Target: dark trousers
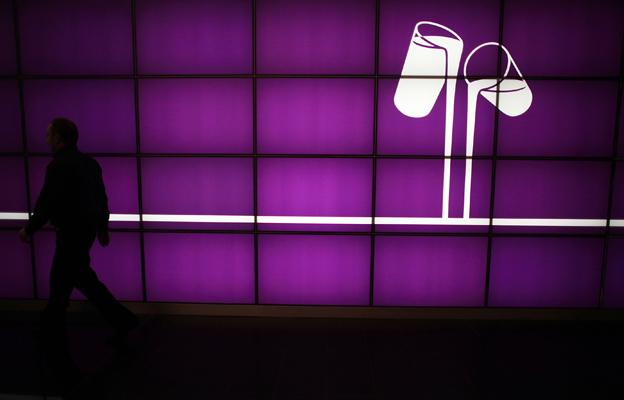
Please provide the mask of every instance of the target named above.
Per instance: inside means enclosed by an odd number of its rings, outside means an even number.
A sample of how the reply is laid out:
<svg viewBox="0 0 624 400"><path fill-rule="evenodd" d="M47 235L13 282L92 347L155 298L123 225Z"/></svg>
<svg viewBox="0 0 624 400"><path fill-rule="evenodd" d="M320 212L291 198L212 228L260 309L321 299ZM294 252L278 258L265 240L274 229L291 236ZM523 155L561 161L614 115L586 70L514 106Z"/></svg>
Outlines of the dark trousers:
<svg viewBox="0 0 624 400"><path fill-rule="evenodd" d="M89 251L96 238L96 232L88 229L72 229L70 230L57 230L56 241L56 247L50 275L50 290L48 303L42 314L42 328L44 350L54 369L62 374L76 372L77 368L73 362L68 347L65 323L67 309L72 291L75 287L85 296L115 329L122 329L136 320L136 316L117 301L91 268Z"/></svg>

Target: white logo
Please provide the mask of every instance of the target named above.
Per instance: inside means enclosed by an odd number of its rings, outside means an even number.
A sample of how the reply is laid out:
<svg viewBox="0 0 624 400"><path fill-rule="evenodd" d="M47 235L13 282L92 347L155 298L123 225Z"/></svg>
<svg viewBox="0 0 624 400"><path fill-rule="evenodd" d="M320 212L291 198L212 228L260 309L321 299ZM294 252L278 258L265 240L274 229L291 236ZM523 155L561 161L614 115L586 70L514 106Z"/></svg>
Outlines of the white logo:
<svg viewBox="0 0 624 400"><path fill-rule="evenodd" d="M416 24L410 43L394 98L394 104L400 112L409 117L420 118L428 116L441 93L442 88L446 85L446 95L444 157L451 156L456 85L457 79L448 77L457 76L464 42L459 35L449 28L435 22L421 21ZM463 218L470 219L470 200L476 105L480 94L503 113L509 116L517 116L528 110L532 101L532 93L515 62L506 48L497 42L488 42L480 45L471 51L464 62L463 73L468 86L466 140L466 165L465 172ZM507 62L502 79L487 78L469 81L467 71L468 64L475 53L487 46L499 46L505 53ZM447 220L449 211L450 169L450 158L445 158L443 176L442 218ZM422 28L430 29L439 33L427 36L421 32ZM513 66L513 76L508 75Z"/></svg>

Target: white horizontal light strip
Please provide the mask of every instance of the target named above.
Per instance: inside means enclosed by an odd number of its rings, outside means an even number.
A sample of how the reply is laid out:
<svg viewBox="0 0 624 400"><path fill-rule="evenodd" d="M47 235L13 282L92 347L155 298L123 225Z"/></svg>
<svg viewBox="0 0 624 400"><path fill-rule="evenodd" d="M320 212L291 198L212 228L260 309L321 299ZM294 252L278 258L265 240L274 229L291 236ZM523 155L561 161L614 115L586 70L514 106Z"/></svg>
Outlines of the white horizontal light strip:
<svg viewBox="0 0 624 400"><path fill-rule="evenodd" d="M423 217L376 217L375 221L377 225L489 225L489 218L443 218L435 217L431 218Z"/></svg>
<svg viewBox="0 0 624 400"><path fill-rule="evenodd" d="M109 221L122 222L137 222L141 219L140 218L139 214L110 214Z"/></svg>
<svg viewBox="0 0 624 400"><path fill-rule="evenodd" d="M27 220L28 218L28 213L5 212L0 212L0 220Z"/></svg>
<svg viewBox="0 0 624 400"><path fill-rule="evenodd" d="M143 214L143 221L150 222L202 222L225 223L254 223L254 217L246 215L188 215L172 214L174 215L166 214Z"/></svg>
<svg viewBox="0 0 624 400"><path fill-rule="evenodd" d="M515 218L493 218L493 226L572 227L606 227L607 219L543 219ZM378 225L451 225L486 226L490 223L488 218L472 218L408 217L377 217L374 222ZM371 217L335 217L313 216L258 216L258 223L305 224L365 225L373 223ZM175 214L143 214L143 220L147 222L189 222L212 223L254 223L254 217L249 215L197 215ZM119 222L138 222L140 218L139 214L110 214L110 221ZM0 212L0 220L28 220L28 213L11 212ZM624 227L624 219L613 219L609 221L611 227Z"/></svg>
<svg viewBox="0 0 624 400"><path fill-rule="evenodd" d="M311 216L258 216L258 223L273 223L296 224L341 224L364 225L372 223L372 217L333 217Z"/></svg>
<svg viewBox="0 0 624 400"><path fill-rule="evenodd" d="M607 219L530 219L508 218L493 218L493 225L498 226L528 226L547 227L551 226L560 227L606 227L607 223Z"/></svg>

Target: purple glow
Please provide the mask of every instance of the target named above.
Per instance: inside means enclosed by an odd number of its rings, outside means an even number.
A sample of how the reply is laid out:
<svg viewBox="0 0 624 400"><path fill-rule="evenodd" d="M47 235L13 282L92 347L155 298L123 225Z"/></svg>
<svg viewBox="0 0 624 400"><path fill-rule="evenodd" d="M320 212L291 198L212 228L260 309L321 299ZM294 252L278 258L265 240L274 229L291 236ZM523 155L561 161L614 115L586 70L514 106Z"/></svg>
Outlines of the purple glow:
<svg viewBox="0 0 624 400"><path fill-rule="evenodd" d="M445 90L442 91L430 114L422 118L409 118L402 114L396 107L393 100L398 81L393 79L381 79L379 83L378 150L382 154L444 155L444 144L446 101ZM494 107L480 96L477 102L477 107L475 131L474 155L490 155L492 151L492 144L494 128ZM457 85L453 131L453 155L465 155L466 149L466 113L467 91L465 82L461 80Z"/></svg>
<svg viewBox="0 0 624 400"><path fill-rule="evenodd" d="M558 218L605 219L609 184L609 163L586 161L521 161L499 160L497 166L495 206L495 218Z"/></svg>
<svg viewBox="0 0 624 400"><path fill-rule="evenodd" d="M509 48L524 75L614 76L619 74L621 39L624 32L624 3L618 0L608 0L599 2L558 0L546 2L538 0L510 1L506 3L504 30L503 34L505 45Z"/></svg>
<svg viewBox="0 0 624 400"><path fill-rule="evenodd" d="M110 212L126 214L133 213L138 213L138 201L137 180L136 173L137 167L135 158L107 157L100 157L96 159L102 168L104 181L107 191Z"/></svg>
<svg viewBox="0 0 624 400"><path fill-rule="evenodd" d="M10 151L17 152L22 150L22 143L18 87L16 81L0 81L0 121L4 121L0 125L0 151Z"/></svg>
<svg viewBox="0 0 624 400"><path fill-rule="evenodd" d="M28 147L30 151L49 152L45 139L46 128L53 118L62 116L72 119L79 127L79 145L82 150L88 152L136 152L136 143L132 81L128 80L36 80L25 82L25 104L27 120Z"/></svg>
<svg viewBox="0 0 624 400"><path fill-rule="evenodd" d="M145 238L146 274L148 301L204 302L221 303L252 303L254 298L254 266L253 235L215 234L154 234L146 233Z"/></svg>
<svg viewBox="0 0 624 400"><path fill-rule="evenodd" d="M26 0L19 2L18 8L23 70L28 73L41 73L76 74L102 73L119 74L132 72L132 38L129 0L112 0L103 2L90 0L60 0L52 2L43 0Z"/></svg>
<svg viewBox="0 0 624 400"><path fill-rule="evenodd" d="M26 188L25 183L26 179L24 171L24 160L20 157L0 157L0 179L5 187L11 190L4 190L0 199L0 212L24 212L27 208Z"/></svg>
<svg viewBox="0 0 624 400"><path fill-rule="evenodd" d="M433 21L448 27L457 33L464 40L464 57L474 48L481 43L496 41L498 37L499 20L499 2L495 0L483 0L476 2L471 2L469 6L463 0L441 0L433 2L429 2L402 0L384 0L381 4L381 8L379 61L380 73L387 74L400 75L409 44L414 32L415 24L420 21ZM495 75L497 63L496 52L492 52L486 57L481 57L472 62L469 74Z"/></svg>
<svg viewBox="0 0 624 400"><path fill-rule="evenodd" d="M376 241L375 262L375 304L390 306L482 306L485 281L485 272L487 252L487 238L445 237L378 237Z"/></svg>
<svg viewBox="0 0 624 400"><path fill-rule="evenodd" d="M618 237L613 237L609 239L608 252L608 262L606 274L604 293L604 306L611 308L624 308L624 238Z"/></svg>
<svg viewBox="0 0 624 400"><path fill-rule="evenodd" d="M613 189L611 211L611 230L617 233L622 233L624 230L624 226L619 226L624 220L624 163L620 162L616 162L615 173L613 184ZM619 220L617 222L612 220ZM620 221L620 224L616 223Z"/></svg>
<svg viewBox="0 0 624 400"><path fill-rule="evenodd" d="M357 236L311 236L261 235L259 239L259 295L261 304L300 304L367 305L369 297L370 251L370 238Z"/></svg>
<svg viewBox="0 0 624 400"><path fill-rule="evenodd" d="M210 1L194 0L181 2L176 0L137 1L137 41L140 73L250 73L252 69L251 35L251 0L214 0Z"/></svg>
<svg viewBox="0 0 624 400"><path fill-rule="evenodd" d="M375 16L375 2L371 0L343 0L338 2L330 0L320 0L305 2L295 2L287 0L258 1L257 10L257 53L258 73L358 73L365 74L374 72Z"/></svg>
<svg viewBox="0 0 624 400"><path fill-rule="evenodd" d="M143 186L143 211L148 214L162 214L253 215L253 177L252 160L247 158L146 158L142 160ZM147 223L146 226L172 226L172 223ZM188 224L179 223L176 225L188 228ZM233 230L236 226L228 226Z"/></svg>
<svg viewBox="0 0 624 400"><path fill-rule="evenodd" d="M33 298L33 288L32 267L29 246L20 242L17 235L17 231L4 231L0 233L0 249L2 249L2 268L0 268L0 298Z"/></svg>
<svg viewBox="0 0 624 400"><path fill-rule="evenodd" d="M252 151L252 80L234 79L147 79L140 82L141 150L147 152L172 153L245 153Z"/></svg>
<svg viewBox="0 0 624 400"><path fill-rule="evenodd" d="M260 79L258 83L258 148L261 153L295 153L322 154L371 153L373 136L373 80L355 79L342 80L336 79Z"/></svg>
<svg viewBox="0 0 624 400"><path fill-rule="evenodd" d="M514 117L500 116L499 127L498 155L545 156L610 156L612 152L613 136L613 129L615 118L614 102L617 97L617 84L613 82L575 81L528 81L534 96L530 109L524 114Z"/></svg>
<svg viewBox="0 0 624 400"><path fill-rule="evenodd" d="M8 1L0 2L0 74L11 74L16 72L14 26L13 21L12 4Z"/></svg>
<svg viewBox="0 0 624 400"><path fill-rule="evenodd" d="M138 233L132 233L112 232L109 247L103 248L96 241L91 250L91 265L98 277L118 300L137 301L142 300L142 291L140 261L140 242ZM44 298L49 297L49 278L55 247L55 233L48 231L37 232L35 238L35 252L37 263L37 278L39 295ZM74 290L71 298L75 300L84 300L85 298L78 290Z"/></svg>
<svg viewBox="0 0 624 400"><path fill-rule="evenodd" d="M295 159L268 158L258 160L258 215L275 216L328 216L361 217L371 216L371 161L364 159L323 159L311 158Z"/></svg>
<svg viewBox="0 0 624 400"><path fill-rule="evenodd" d="M492 265L490 283L490 305L497 307L595 307L598 303L603 243L603 238L521 238L493 238Z"/></svg>
<svg viewBox="0 0 624 400"><path fill-rule="evenodd" d="M377 216L388 217L442 217L442 209L443 160L394 160L384 159L378 161L377 180L377 201L376 206Z"/></svg>
<svg viewBox="0 0 624 400"><path fill-rule="evenodd" d="M442 217L443 160L393 159L378 160L377 169L377 217ZM491 161L473 160L470 218L487 218L489 213L490 182L491 176ZM449 217L462 217L463 213L464 185L464 178L465 160L453 160L451 164L451 176Z"/></svg>
<svg viewBox="0 0 624 400"><path fill-rule="evenodd" d="M44 133L52 117L65 116L78 123L81 151L99 155L113 219L138 219L141 198L147 277L142 283L140 234L113 232L112 248L92 250L94 266L123 299L142 301L145 284L148 300L253 304L256 293L263 304L369 305L371 253L374 257L373 301L379 306L413 306L484 307L488 248L491 253L490 307L593 307L598 305L603 243L610 239L603 306L624 308L624 245L618 236L624 229L624 162L616 159L613 198L609 199L613 152L624 157L624 101L618 132L614 132L624 29L624 1L487 1L333 0L140 0L21 0L0 2L0 154L0 176L7 190L0 198L0 227L18 228L41 189L49 152ZM531 90L531 106L525 110L520 97L506 96L501 113L483 94L477 97L472 168L466 159L468 86L463 76L458 78L454 99L447 100L453 77L447 77L437 97L417 112L399 111L394 99L416 23L428 21L448 27L464 40L458 72L462 76L467 55L480 44L502 41ZM36 234L36 274L33 278L28 246L20 246L14 231L0 233L0 250L7 254L8 269L0 270L0 297L32 298L32 278L45 296L54 244L51 231ZM467 71L471 81L498 73L498 53L492 45L471 58ZM543 237L530 234L602 234L610 217L612 237ZM153 232L157 230L228 230L230 234ZM139 221L111 221L110 227L137 230ZM401 97L399 103L419 102L422 87ZM445 127L453 113L452 144L445 150ZM420 33L436 36L436 28L429 24ZM464 181L469 170L473 179L467 192ZM486 232L497 233L489 247ZM527 238L497 234L524 233ZM503 71L508 58L501 52ZM621 138L613 150L615 133ZM372 230L381 234L371 241Z"/></svg>
<svg viewBox="0 0 624 400"><path fill-rule="evenodd" d="M620 219L624 220L624 163L618 162L616 165L616 167L613 185L613 196L612 203L611 218L616 219ZM623 229L619 227L615 229Z"/></svg>

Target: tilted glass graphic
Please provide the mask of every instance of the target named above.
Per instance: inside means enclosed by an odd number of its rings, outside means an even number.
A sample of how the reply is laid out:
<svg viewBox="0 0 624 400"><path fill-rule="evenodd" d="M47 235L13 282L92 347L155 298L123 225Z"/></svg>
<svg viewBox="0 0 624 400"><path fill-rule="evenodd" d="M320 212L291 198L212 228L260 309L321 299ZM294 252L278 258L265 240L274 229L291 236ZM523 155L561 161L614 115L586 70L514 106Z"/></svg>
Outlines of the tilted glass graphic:
<svg viewBox="0 0 624 400"><path fill-rule="evenodd" d="M472 160L474 143L477 100L480 94L499 110L507 116L514 117L522 114L528 110L532 102L532 92L508 50L501 44L494 42L487 42L478 46L470 52L465 61L463 70L468 89L466 139L466 162L464 186L464 197L463 218L470 218L471 183L472 175ZM470 81L466 70L471 59L479 50L487 46L499 46L506 56L507 62L502 78L487 78ZM512 65L517 76L509 76Z"/></svg>
<svg viewBox="0 0 624 400"><path fill-rule="evenodd" d="M404 115L414 118L421 118L429 115L440 94L442 88L446 85L445 141L444 150L445 157L451 156L454 112L454 103L456 87L456 79L449 79L449 76L457 76L463 45L463 41L458 34L449 28L437 23L426 21L421 21L416 24L404 63L400 79L394 97L394 104ZM448 212L450 177L450 158L445 158L444 164L442 218L448 218ZM423 34L422 29L430 29L434 34Z"/></svg>

